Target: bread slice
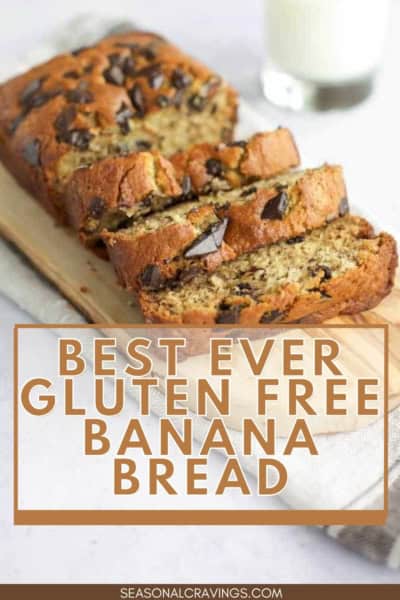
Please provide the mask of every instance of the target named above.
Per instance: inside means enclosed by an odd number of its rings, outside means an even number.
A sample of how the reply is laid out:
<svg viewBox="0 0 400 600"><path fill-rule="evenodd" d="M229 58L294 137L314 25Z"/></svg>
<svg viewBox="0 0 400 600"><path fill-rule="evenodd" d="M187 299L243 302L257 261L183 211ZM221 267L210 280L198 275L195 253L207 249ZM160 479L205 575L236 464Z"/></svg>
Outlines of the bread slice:
<svg viewBox="0 0 400 600"><path fill-rule="evenodd" d="M340 167L326 165L320 168L299 172L292 172L227 192L223 191L201 197L196 201L184 203L137 221L130 227L113 233L107 232L102 236L107 246L111 260L123 285L129 289L141 287L156 289L188 280L201 271L212 271L221 263L265 244L271 244L283 239L291 239L294 243L308 230L322 226L327 222L347 212L348 207L342 171Z"/></svg>
<svg viewBox="0 0 400 600"><path fill-rule="evenodd" d="M159 152L142 152L104 159L86 168L75 171L68 184L66 192L66 207L70 222L88 245L93 244L101 230L115 230L129 219L134 219L183 200L188 200L200 194L222 189L231 189L257 179L272 177L299 164L298 150L289 130L281 128L274 131L255 134L247 141L216 145L203 143L192 147L189 151L179 153L169 160L163 158Z"/></svg>
<svg viewBox="0 0 400 600"><path fill-rule="evenodd" d="M296 243L280 242L243 255L233 261L222 264L214 273L199 274L186 284L157 291L142 290L139 295L141 306L147 322L164 323L213 325L217 323L238 323L242 326L275 323L315 323L342 314L352 314L374 307L391 291L397 262L396 243L390 235L383 233L375 235L370 224L363 219L348 215L309 233Z"/></svg>

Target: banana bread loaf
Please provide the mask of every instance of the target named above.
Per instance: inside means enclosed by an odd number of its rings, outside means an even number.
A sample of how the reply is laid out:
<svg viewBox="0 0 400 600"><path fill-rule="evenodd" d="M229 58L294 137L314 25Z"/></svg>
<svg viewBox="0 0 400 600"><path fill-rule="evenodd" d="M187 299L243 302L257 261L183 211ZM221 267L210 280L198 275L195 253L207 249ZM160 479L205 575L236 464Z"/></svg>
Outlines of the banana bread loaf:
<svg viewBox="0 0 400 600"><path fill-rule="evenodd" d="M244 187L199 197L197 201L183 203L166 210L135 221L131 227L114 232L103 232L102 237L107 246L110 258L123 285L131 290L140 287L155 289L188 281L201 271L212 271L222 262L233 259L240 254L282 239L288 239L295 244L307 230L319 227L348 211L348 205L341 167L326 165L320 168L299 172L286 173L273 179L260 181Z"/></svg>
<svg viewBox="0 0 400 600"><path fill-rule="evenodd" d="M375 235L371 226L363 219L347 215L319 229L313 230L296 243L280 242L243 255L232 262L223 263L214 273L202 273L183 285L156 291L141 290L139 297L142 309L147 321L156 323L199 324L210 326L216 323L238 323L242 326L275 323L315 323L342 314L352 314L374 307L391 291L397 261L395 240L388 234Z"/></svg>
<svg viewBox="0 0 400 600"><path fill-rule="evenodd" d="M112 230L131 219L213 190L234 188L256 179L270 177L299 165L299 154L291 133L286 129L281 128L274 131L255 134L247 141L224 144L199 144L172 157L170 162L157 152L142 152L100 160L89 167L78 169L71 177L66 189L66 209L73 227L80 232L81 239L88 245L93 245L103 229Z"/></svg>
<svg viewBox="0 0 400 600"><path fill-rule="evenodd" d="M231 140L236 116L237 95L221 78L204 66L186 55L158 35L137 31L105 38L93 47L81 48L67 54L61 55L0 86L0 158L20 183L41 200L45 207L60 220L64 220L63 191L67 181L74 170L104 157L153 148L158 149L167 156L198 142L218 143Z"/></svg>

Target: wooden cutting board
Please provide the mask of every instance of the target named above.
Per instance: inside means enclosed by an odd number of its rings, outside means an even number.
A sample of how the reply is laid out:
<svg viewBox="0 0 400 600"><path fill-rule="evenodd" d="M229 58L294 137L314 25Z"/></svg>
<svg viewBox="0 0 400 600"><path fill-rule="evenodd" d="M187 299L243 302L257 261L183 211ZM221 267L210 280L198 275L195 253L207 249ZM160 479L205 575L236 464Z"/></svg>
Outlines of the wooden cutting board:
<svg viewBox="0 0 400 600"><path fill-rule="evenodd" d="M73 233L68 229L54 225L53 221L33 198L17 185L8 172L0 165L0 233L18 247L35 267L57 287L91 322L104 324L115 323L127 324L144 323L139 309L135 303L133 296L118 286L115 274L110 264L96 256L81 246ZM395 397L400 400L400 280L397 276L395 290L374 310L357 315L337 318L330 322L334 323L377 324L386 323L390 324L390 376L392 404Z"/></svg>

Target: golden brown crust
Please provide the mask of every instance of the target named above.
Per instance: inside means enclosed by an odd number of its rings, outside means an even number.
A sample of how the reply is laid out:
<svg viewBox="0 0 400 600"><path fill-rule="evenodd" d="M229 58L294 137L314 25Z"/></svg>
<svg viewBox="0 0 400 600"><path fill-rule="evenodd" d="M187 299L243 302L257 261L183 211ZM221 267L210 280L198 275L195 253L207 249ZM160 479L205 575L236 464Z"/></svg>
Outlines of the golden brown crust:
<svg viewBox="0 0 400 600"><path fill-rule="evenodd" d="M183 147L173 141L174 132L157 125L156 115L161 113L178 115L187 119L186 143L197 142L195 133L200 113L214 113L214 123L221 121L219 130L202 131L199 139L213 143L231 139L236 116L237 102L236 94L222 79L159 36L149 33L135 31L103 39L95 46L58 56L5 83L0 86L0 158L21 184L41 200L48 210L63 219L62 195L66 175L64 162L71 153L75 153L72 168L92 161L87 155L87 151L100 152L98 141L101 134L109 138L109 147L101 149L102 154L118 154L130 135L135 144L142 141L133 139L137 128L146 133L144 142L164 152L168 146L171 153Z"/></svg>
<svg viewBox="0 0 400 600"><path fill-rule="evenodd" d="M178 274L194 267L201 270L212 271L224 260L231 260L242 253L253 250L260 246L274 243L282 239L288 239L300 236L309 230L320 227L340 214L342 201L347 195L341 167L327 165L319 169L306 171L289 189L288 194L293 206L282 219L268 219L262 218L263 209L278 192L277 188L260 189L245 202L234 202L222 209L210 204L191 211L183 222L171 224L133 238L127 229L113 233L105 232L102 237L107 246L110 258L119 276L121 283L129 289L137 289L140 284L139 277L148 265L156 265L163 279L168 280L175 278ZM197 222L214 216L214 220L229 218L224 237L224 243L219 250L193 260L185 259L182 253L198 238Z"/></svg>
<svg viewBox="0 0 400 600"><path fill-rule="evenodd" d="M279 323L317 323L339 315L353 314L374 308L391 291L398 262L396 243L392 236L383 233L378 236L379 244L378 252L372 253L365 259L361 259L358 266L347 271L342 275L325 282L323 287L324 297L317 291L301 292L295 284L285 284L274 293L264 297L240 311L237 321L241 326L259 325L264 314L277 311L281 316ZM216 324L218 313L216 309L204 307L200 310L188 310L179 314L172 314L155 302L157 294L142 290L139 294L140 304L147 323L191 324L211 326ZM371 237L373 228L365 221L360 230L360 236Z"/></svg>
<svg viewBox="0 0 400 600"><path fill-rule="evenodd" d="M248 141L217 145L207 144L198 144L186 151L174 155L171 159L177 173L177 177L180 182L186 176L190 177L193 190L198 193L203 193L208 187L212 188L215 170L219 167L221 171L220 179L227 182L229 188L238 187L253 180L266 179L292 168L299 166L300 158L296 144L290 131L285 128L280 128L274 131L258 133L250 137ZM211 165L207 169L207 163L211 160Z"/></svg>
<svg viewBox="0 0 400 600"><path fill-rule="evenodd" d="M237 144L196 144L186 151L178 153L169 160L163 158L159 152L145 152L103 159L88 167L77 170L71 178L66 189L66 206L71 224L81 233L85 242L90 244L102 228L107 229L107 213L118 210L131 216L143 215L163 208L169 204L217 189L228 189L238 187L256 179L271 177L299 164L299 155L294 141L289 131L281 128L274 131L255 134L248 141ZM101 218L94 219L90 209L93 202L98 206L100 201L103 208ZM252 169L248 168L248 163L252 163Z"/></svg>

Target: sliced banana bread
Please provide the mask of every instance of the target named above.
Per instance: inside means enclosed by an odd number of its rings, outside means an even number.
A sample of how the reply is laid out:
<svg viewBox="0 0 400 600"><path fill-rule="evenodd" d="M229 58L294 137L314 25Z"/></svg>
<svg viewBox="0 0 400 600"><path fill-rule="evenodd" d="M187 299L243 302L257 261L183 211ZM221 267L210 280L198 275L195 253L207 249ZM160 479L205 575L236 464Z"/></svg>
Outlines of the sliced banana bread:
<svg viewBox="0 0 400 600"><path fill-rule="evenodd" d="M391 291L397 261L395 240L388 234L375 235L370 224L362 219L348 215L320 228L312 231L294 243L283 241L243 255L231 262L224 263L213 273L202 273L183 285L157 291L142 290L139 295L140 303L147 322L199 324L210 326L216 323L239 323L244 326L249 325L275 323L314 323L342 314L353 314L373 307Z"/></svg>
<svg viewBox="0 0 400 600"><path fill-rule="evenodd" d="M201 271L212 271L222 262L233 259L240 254L282 239L290 239L294 244L308 230L318 227L348 211L348 207L342 171L341 167L325 165L321 168L289 173L230 191L221 191L205 196L200 196L197 201L182 203L162 212L137 220L131 227L114 232L104 232L102 237L107 246L111 260L123 285L131 290L140 287L156 289L189 280Z"/></svg>
<svg viewBox="0 0 400 600"><path fill-rule="evenodd" d="M299 156L296 145L289 130L281 128L274 131L255 134L247 141L224 144L199 144L172 157L170 163L157 152L142 152L119 157L107 158L75 171L68 184L66 192L66 208L72 225L80 232L83 239L89 245L98 239L98 233L104 229L114 230L125 221L166 207L172 204L213 190L234 188L254 180L273 176L299 165Z"/></svg>
<svg viewBox="0 0 400 600"><path fill-rule="evenodd" d="M74 170L104 157L153 148L168 156L195 143L230 141L236 119L237 93L220 77L158 35L141 31L134 31L102 39L98 44L61 55L0 85L0 157L19 182L41 200L47 209L61 219L65 217L62 199L65 184Z"/></svg>

